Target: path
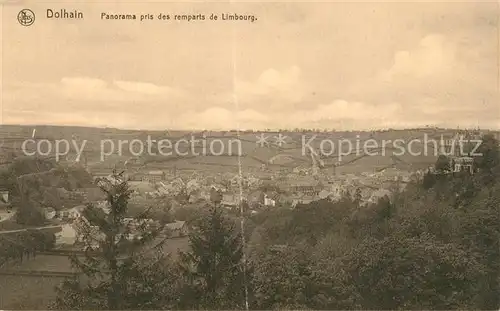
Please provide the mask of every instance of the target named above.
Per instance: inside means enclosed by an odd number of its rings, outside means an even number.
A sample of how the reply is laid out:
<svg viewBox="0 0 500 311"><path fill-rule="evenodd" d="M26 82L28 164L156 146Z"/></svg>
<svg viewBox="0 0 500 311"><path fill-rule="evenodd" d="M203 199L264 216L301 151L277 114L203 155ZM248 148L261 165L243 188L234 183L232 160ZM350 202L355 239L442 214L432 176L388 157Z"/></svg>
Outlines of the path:
<svg viewBox="0 0 500 311"><path fill-rule="evenodd" d="M0 234L5 234L21 232L32 230L38 230L55 228L59 228L62 226L60 225L51 225L49 226L44 226L40 227L28 228L12 230L0 231Z"/></svg>

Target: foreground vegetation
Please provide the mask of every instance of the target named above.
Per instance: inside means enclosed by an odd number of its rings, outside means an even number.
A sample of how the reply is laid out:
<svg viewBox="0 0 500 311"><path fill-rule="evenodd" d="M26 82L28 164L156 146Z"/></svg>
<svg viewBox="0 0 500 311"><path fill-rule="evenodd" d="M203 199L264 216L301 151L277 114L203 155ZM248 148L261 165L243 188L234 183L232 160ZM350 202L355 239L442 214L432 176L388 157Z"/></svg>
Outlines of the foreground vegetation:
<svg viewBox="0 0 500 311"><path fill-rule="evenodd" d="M160 251L162 228L141 228L143 234L131 242L124 238L131 232L124 220L130 193L126 180L102 187L112 208L109 215L100 213L90 206L87 211L88 225L102 234L96 248L93 234L89 234L86 240L89 252L83 260L74 258L74 265L84 276L64 282L57 288L58 296L51 309L244 309L366 309L499 309L500 273L500 159L497 140L485 136L480 152L484 155L475 159L476 174L464 172L452 174L438 160L436 173L427 173L423 180L413 180L404 191L395 190L391 197L383 197L375 204L363 206L356 195L347 194L338 202L320 201L294 209L278 209L260 213L247 219L242 231L238 219L219 208L219 198L214 195L213 202L194 220L190 240L190 249L174 259Z"/></svg>

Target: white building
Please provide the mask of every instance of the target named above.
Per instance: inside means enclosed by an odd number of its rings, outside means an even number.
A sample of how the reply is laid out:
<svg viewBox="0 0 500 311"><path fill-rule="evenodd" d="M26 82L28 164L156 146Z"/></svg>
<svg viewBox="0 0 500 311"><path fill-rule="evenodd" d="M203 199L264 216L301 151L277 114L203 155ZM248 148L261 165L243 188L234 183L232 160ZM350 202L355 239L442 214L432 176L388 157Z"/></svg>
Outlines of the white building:
<svg viewBox="0 0 500 311"><path fill-rule="evenodd" d="M53 219L56 215L56 210L54 208L50 207L47 207L43 209L44 215L46 219Z"/></svg>
<svg viewBox="0 0 500 311"><path fill-rule="evenodd" d="M60 227L63 229L55 234L56 238L56 245L73 245L77 240L77 232L75 228L71 225L69 224L65 224Z"/></svg>
<svg viewBox="0 0 500 311"><path fill-rule="evenodd" d="M4 202L5 203L9 203L9 191L7 190L0 190L0 201Z"/></svg>
<svg viewBox="0 0 500 311"><path fill-rule="evenodd" d="M457 157L459 158L455 158L452 160L453 164L453 172L468 171L472 174L474 173L474 159L471 157Z"/></svg>
<svg viewBox="0 0 500 311"><path fill-rule="evenodd" d="M264 206L272 206L272 207L276 206L276 201L274 199L268 198L270 197L266 194L264 194Z"/></svg>

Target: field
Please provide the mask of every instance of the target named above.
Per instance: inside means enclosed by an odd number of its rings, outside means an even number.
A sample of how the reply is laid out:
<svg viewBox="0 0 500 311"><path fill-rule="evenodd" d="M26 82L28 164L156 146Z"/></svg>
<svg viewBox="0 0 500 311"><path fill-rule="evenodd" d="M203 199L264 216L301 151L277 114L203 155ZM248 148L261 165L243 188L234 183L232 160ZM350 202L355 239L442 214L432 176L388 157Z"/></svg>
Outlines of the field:
<svg viewBox="0 0 500 311"><path fill-rule="evenodd" d="M0 309L5 310L13 310L17 309L32 310L47 310L47 304L54 300L56 294L54 288L64 279L55 277L36 277L18 276L2 275L0 278ZM58 256L38 255L35 259L28 260L19 265L12 265L8 267L9 271L16 270L48 271L63 272L71 272L71 266L68 257ZM187 250L188 246L188 242L187 238L168 239L163 250L169 253L177 253L178 250Z"/></svg>
<svg viewBox="0 0 500 311"><path fill-rule="evenodd" d="M54 289L60 282L61 278L16 276L2 276L0 279L0 308L6 310L46 310L49 303L53 301L55 292Z"/></svg>
<svg viewBox="0 0 500 311"><path fill-rule="evenodd" d="M258 172L264 164L269 171L312 165L310 155L303 152L303 145L315 137L310 144L315 150L320 149L322 141L329 140L335 144L335 150L331 155L323 157L326 166L332 166L336 163L343 167L337 169L337 173L366 171L370 172L393 165L401 169L415 169L430 166L436 158L433 154L433 148L429 148L428 156L418 156L405 154L399 156L403 161L395 160L391 157L394 150L391 143L387 146L385 155L362 158L357 155L344 155L340 160L338 155L340 150L345 153L349 147L346 143L340 145L340 141L349 140L355 147L357 141L362 147L369 138L378 142L387 141L419 139L439 139L442 135L446 138L454 135L457 130L451 129L427 128L403 130L391 130L364 132L294 132L286 131L280 132L285 138L285 144L280 146L275 144L279 132L242 132L238 134L234 131L207 131L199 132L177 131L145 131L123 130L108 128L63 127L53 126L27 126L5 125L0 127L0 137L4 142L2 151L10 151L15 144L19 146L22 140L30 138L36 128L36 138L54 141L58 139L74 139L81 145L81 141L86 141L85 149L85 157L92 170L98 172L106 172L113 168L126 169L125 162L134 157L139 163L135 170L171 169L216 172L238 172L238 166L240 162L243 172ZM160 155L157 146L153 143L151 155L146 149L141 156L136 156L129 151L129 143L124 144L122 150L118 150L118 141L141 140L146 147L149 136L153 140L167 139L173 144L180 142L178 150L172 147L173 155ZM113 141L115 154L106 157L106 161L101 161L101 143L106 140ZM261 134L265 136L269 145L263 147L255 143ZM194 153L203 155L194 156L189 140L193 137L200 142L194 149ZM413 146L413 152L418 153L424 151L424 143L418 143ZM218 141L212 150L205 148L205 156L202 145L209 146L214 140ZM240 142L242 155L238 160L238 147L237 138ZM328 151L330 147L328 143L322 147ZM212 154L220 151L222 155ZM70 154L75 152L70 150Z"/></svg>
<svg viewBox="0 0 500 311"><path fill-rule="evenodd" d="M54 299L55 291L55 287L64 279L53 277L40 277L20 276L2 275L0 278L0 309L47 309L47 304ZM27 260L20 264L16 265L10 264L8 267L10 271L15 270L34 270L55 271L68 272L70 269L70 263L68 257L38 255L35 259Z"/></svg>

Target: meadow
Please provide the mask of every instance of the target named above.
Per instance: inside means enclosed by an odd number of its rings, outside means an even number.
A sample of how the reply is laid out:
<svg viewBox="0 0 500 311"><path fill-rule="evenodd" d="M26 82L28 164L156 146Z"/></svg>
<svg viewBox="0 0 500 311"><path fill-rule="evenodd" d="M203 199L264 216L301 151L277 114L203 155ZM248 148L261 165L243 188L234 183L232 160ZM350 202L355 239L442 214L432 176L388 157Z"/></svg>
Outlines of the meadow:
<svg viewBox="0 0 500 311"><path fill-rule="evenodd" d="M43 277L37 276L24 276L2 275L0 278L0 310L46 310L49 303L55 299L56 295L55 288L64 278L47 276ZM69 259L64 256L38 255L35 258L24 261L18 264L11 264L1 269L7 269L11 271L19 270L61 272L71 272L71 264ZM174 258L178 250L185 251L189 248L188 239L184 238L167 239L163 248L163 252L172 254Z"/></svg>

